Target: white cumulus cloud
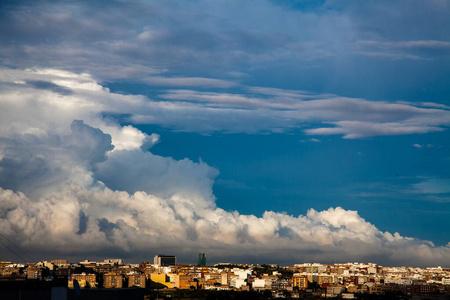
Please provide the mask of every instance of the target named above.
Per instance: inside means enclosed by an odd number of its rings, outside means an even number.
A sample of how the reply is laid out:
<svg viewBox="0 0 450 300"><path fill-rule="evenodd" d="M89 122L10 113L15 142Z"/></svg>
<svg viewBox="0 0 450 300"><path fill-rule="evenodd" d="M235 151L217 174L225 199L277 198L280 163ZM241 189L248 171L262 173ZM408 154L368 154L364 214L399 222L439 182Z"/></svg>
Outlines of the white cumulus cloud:
<svg viewBox="0 0 450 300"><path fill-rule="evenodd" d="M319 120L333 108L337 108L336 118L346 118L345 109L354 105L379 109L369 114L373 122L386 121L380 113L390 111L393 115L413 119L419 116L443 116L447 111L386 103L371 103L364 100L331 98L306 100L301 97L317 97L303 92L266 90L254 97L180 92L167 92L190 102L184 104L174 100L158 102L143 96L111 93L88 75L55 70L19 70L1 69L0 74L0 210L0 231L12 241L37 256L99 257L103 255L123 256L138 259L148 258L151 253L169 251L183 257L191 257L201 249L213 257L236 260L273 261L274 253L285 253L278 263L309 260L371 260L376 256L380 263L430 264L450 262L450 248L380 230L353 211L338 207L322 211L309 210L306 215L294 216L267 210L261 217L226 211L216 206L212 188L218 171L202 161L181 160L155 155L147 150L161 137L144 133L131 125L123 126L105 115L130 114L135 118L153 119L155 124L167 117L168 125L188 126L187 115L198 117L202 126L224 130L225 119L239 130L242 123L232 119L236 112L249 117L246 121L257 131L278 127L285 128L298 113L298 120ZM358 126L348 126L339 123L343 134L365 136ZM261 120L269 120L267 127L261 127ZM441 126L440 121L434 121L431 126Z"/></svg>

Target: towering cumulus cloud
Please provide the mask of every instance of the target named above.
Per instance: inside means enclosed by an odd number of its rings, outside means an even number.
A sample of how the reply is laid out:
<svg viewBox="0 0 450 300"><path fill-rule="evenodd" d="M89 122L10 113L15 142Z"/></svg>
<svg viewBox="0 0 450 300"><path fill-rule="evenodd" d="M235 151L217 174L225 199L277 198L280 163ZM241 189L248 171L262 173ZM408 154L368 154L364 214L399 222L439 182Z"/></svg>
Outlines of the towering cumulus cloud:
<svg viewBox="0 0 450 300"><path fill-rule="evenodd" d="M49 256L88 257L114 255L137 259L147 258L157 252L170 252L186 258L201 250L213 257L237 261L286 262L310 260L330 261L341 260L376 260L381 263L432 264L450 261L450 246L436 247L432 243L382 231L359 216L357 212L336 207L320 212L310 209L306 215L294 216L268 211L259 217L226 211L216 206L212 188L219 171L201 161L177 160L152 154L149 149L160 140L157 134L148 135L130 125L123 126L109 116L120 113L151 118L170 110L175 114L187 105L152 101L144 96L115 94L100 85L87 74L76 74L55 70L19 70L3 69L0 73L1 88L0 119L0 232L10 240L30 253ZM396 108L416 119L423 111L405 104ZM259 117L283 124L283 119L279 115ZM328 105L321 101L310 111L319 115L319 104ZM443 115L444 111L430 110L427 114ZM229 107L225 108L217 114L225 114ZM312 102L297 105L314 106ZM351 128L344 124L341 128Z"/></svg>

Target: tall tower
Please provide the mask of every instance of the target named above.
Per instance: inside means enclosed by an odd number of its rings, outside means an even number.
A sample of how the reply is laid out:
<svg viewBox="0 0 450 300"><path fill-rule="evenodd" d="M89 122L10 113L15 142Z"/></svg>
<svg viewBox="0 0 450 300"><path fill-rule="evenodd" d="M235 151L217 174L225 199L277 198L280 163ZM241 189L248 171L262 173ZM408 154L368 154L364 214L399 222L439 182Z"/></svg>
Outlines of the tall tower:
<svg viewBox="0 0 450 300"><path fill-rule="evenodd" d="M206 257L205 253L199 253L198 258L197 265L200 266L206 266Z"/></svg>

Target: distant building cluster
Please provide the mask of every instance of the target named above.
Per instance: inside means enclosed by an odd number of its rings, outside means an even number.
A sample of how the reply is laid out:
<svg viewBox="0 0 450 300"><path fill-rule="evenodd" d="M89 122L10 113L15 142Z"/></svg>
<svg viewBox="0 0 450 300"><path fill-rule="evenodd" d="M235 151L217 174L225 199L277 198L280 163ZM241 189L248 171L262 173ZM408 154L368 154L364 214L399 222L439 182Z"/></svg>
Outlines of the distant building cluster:
<svg viewBox="0 0 450 300"><path fill-rule="evenodd" d="M0 262L0 281L25 281L29 280L52 281L65 281L69 289L79 288L83 289L90 288L120 289L130 287L164 290L214 290L257 291L268 294L272 297L285 298L297 298L306 293L319 297L337 297L350 299L362 294L383 295L389 293L398 293L406 296L450 293L450 268L435 267L433 268L385 267L370 263L321 264L317 263L306 263L285 267L270 265L217 264L213 266L205 266L206 255L200 252L196 266L178 264L175 256L159 254L154 257L153 264L146 262L139 264L124 263L121 259L108 259L100 262L86 261L71 263L65 260L54 260L35 263L20 264L9 262Z"/></svg>

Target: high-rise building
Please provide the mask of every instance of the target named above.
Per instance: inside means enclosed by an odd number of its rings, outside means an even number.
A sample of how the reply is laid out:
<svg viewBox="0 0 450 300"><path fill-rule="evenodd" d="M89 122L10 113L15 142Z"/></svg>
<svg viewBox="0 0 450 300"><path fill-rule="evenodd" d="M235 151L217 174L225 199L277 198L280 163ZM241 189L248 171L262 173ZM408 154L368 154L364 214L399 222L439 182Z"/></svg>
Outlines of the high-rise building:
<svg viewBox="0 0 450 300"><path fill-rule="evenodd" d="M206 266L206 257L205 253L199 253L198 258L197 265L200 266Z"/></svg>
<svg viewBox="0 0 450 300"><path fill-rule="evenodd" d="M154 257L154 266L156 267L171 266L175 266L176 264L176 258L175 256L165 255L159 254Z"/></svg>

